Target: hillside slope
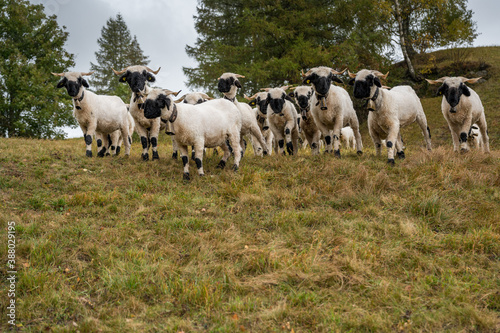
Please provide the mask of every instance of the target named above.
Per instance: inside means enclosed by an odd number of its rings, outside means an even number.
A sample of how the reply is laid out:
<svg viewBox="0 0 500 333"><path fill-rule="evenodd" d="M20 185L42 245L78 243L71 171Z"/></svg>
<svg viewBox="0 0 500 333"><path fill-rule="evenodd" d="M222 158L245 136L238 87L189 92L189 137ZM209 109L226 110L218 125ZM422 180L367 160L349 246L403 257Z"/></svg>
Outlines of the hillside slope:
<svg viewBox="0 0 500 333"><path fill-rule="evenodd" d="M500 331L500 231L499 218L500 197L499 104L497 97L500 79L500 48L478 50L479 54L489 54L491 78L473 88L483 97L490 131L492 153L453 154L450 135L440 111L440 98L422 99L433 135L434 151L426 152L417 124L403 130L407 158L390 168L384 157L376 157L364 123L365 154L359 158L353 150L343 150L342 160L329 155L311 156L308 150L301 150L298 156L243 157L239 173L216 169L219 158L209 153L205 161L205 178L197 177L192 161L192 182L182 182L182 162L170 159L171 147L168 138L160 138L160 161L142 163L140 142L133 142L131 158L86 158L83 139L53 141L0 138L0 239L7 244L7 222L16 222L16 318L19 331L88 332L331 332ZM0 316L7 319L8 285L6 265L1 267ZM7 264L7 246L0 247L0 258ZM10 325L2 319L0 330L5 331Z"/></svg>

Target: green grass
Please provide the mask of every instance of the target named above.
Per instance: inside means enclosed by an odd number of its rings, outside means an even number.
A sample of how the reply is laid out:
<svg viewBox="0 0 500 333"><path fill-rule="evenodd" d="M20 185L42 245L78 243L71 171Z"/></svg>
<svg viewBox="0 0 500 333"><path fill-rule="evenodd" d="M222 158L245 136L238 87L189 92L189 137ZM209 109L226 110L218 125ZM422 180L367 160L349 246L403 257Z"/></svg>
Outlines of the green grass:
<svg viewBox="0 0 500 333"><path fill-rule="evenodd" d="M1 240L7 239L7 221L17 222L17 329L29 332L239 332L385 332L500 331L500 153L498 88L500 80L500 68L492 66L489 80L473 88L483 97L490 131L491 155L473 151L465 155L452 153L451 137L440 111L440 98L422 100L432 132L433 152L425 151L423 138L416 123L403 130L407 159L387 167L385 157L376 158L365 124L361 125L366 154L358 158L354 151L344 150L340 160L328 155L312 156L304 149L295 157L270 156L263 158L246 155L238 173L216 169L218 157L207 156L204 162L206 177L198 177L191 161L192 181L182 182L182 162L170 160L170 139L161 137L159 161L143 163L140 158L140 143L134 141L131 158L86 159L83 139L56 141L16 139L0 139L0 204ZM0 296L0 330L6 330L6 268L2 264ZM500 48L488 48L492 65L500 63ZM7 248L0 247L1 262L7 262Z"/></svg>

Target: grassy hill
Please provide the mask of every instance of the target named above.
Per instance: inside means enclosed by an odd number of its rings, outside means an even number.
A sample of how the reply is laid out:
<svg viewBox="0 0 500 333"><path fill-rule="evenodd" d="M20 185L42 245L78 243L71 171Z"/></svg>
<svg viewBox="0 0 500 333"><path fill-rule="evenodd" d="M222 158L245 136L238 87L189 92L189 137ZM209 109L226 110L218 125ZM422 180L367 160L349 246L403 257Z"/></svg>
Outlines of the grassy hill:
<svg viewBox="0 0 500 333"><path fill-rule="evenodd" d="M131 158L85 158L83 139L56 141L13 139L0 139L0 213L2 245L7 241L7 222L16 222L16 301L17 330L31 332L260 332L459 331L500 332L500 152L499 135L500 47L475 49L471 57L480 57L490 64L487 81L474 86L485 106L490 135L491 155L473 151L464 155L452 153L451 136L440 110L440 98L422 99L433 137L433 152L426 151L417 124L403 130L407 159L389 168L384 157L375 157L372 143L363 124L364 156L344 149L342 160L326 155L312 156L304 149L295 157L272 156L264 158L245 155L238 173L215 169L219 158L208 155L205 161L206 177L199 178L192 163L192 182L183 183L181 162L170 159L171 147L168 138L161 138L159 161L145 163L140 160L140 142L133 142ZM0 330L6 331L8 288L6 266L2 266L0 296ZM7 247L0 247L0 258L7 264Z"/></svg>

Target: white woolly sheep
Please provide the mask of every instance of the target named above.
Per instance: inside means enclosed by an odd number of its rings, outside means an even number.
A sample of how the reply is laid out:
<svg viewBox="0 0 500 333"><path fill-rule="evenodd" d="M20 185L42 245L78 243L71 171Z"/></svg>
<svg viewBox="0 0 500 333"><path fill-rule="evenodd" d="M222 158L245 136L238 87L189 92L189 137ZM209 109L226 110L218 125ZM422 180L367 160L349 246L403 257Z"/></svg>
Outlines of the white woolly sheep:
<svg viewBox="0 0 500 333"><path fill-rule="evenodd" d="M63 73L51 73L62 78L57 85L57 88L66 88L68 93L73 99L74 108L73 113L79 124L83 132L86 145L86 156L92 157L92 137L97 133L102 134L105 143L103 148L98 153L99 158L104 156L107 150L108 142L107 135L119 130L123 138L128 138L125 142L125 153L128 157L130 150L131 134L129 130L128 113L126 105L119 97L115 96L98 95L85 89L89 87L88 82L82 77L93 74L93 72L86 73L76 72L67 72Z"/></svg>
<svg viewBox="0 0 500 333"><path fill-rule="evenodd" d="M368 126L370 135L375 145L377 157L381 152L381 142L383 138L387 140L386 145L388 149L388 163L394 165L394 151L396 148L398 157L402 159L405 157L403 149L403 143L401 139L400 128L408 125L416 121L421 128L425 141L428 150L431 150L431 137L424 111L419 98L411 87L407 86L399 86L395 87L390 90L382 89L380 78L386 79L388 73L384 75L378 71L368 70L364 69L355 74L348 72L351 79L349 84L354 85L354 98L365 99L370 101L370 111L368 117Z"/></svg>
<svg viewBox="0 0 500 333"><path fill-rule="evenodd" d="M105 154L106 156L111 155L117 156L120 154L121 148L123 142L123 138L120 130L117 130L112 133L107 135L103 135L102 133L96 131L96 138L98 150L99 151L101 146L103 146L103 140L104 142L104 148L106 148ZM135 125L133 118L129 112L127 117L129 126L129 133L134 133ZM130 134L129 139L130 145L132 142L132 135ZM105 139L107 138L107 145Z"/></svg>
<svg viewBox="0 0 500 333"><path fill-rule="evenodd" d="M437 94L443 96L441 108L443 115L447 122L451 132L454 147L454 151L468 151L467 135L472 125L476 123L479 128L482 138L482 148L484 152L489 152L489 139L487 129L487 125L483 106L480 98L474 90L464 84L467 83L476 83L480 78L469 79L464 77L443 77L437 80L426 80L431 84L442 83L442 86L438 89Z"/></svg>
<svg viewBox="0 0 500 333"><path fill-rule="evenodd" d="M356 145L356 140L354 134L354 132L350 126L346 126L341 129L341 141L343 141L346 147L349 148L355 149Z"/></svg>
<svg viewBox="0 0 500 333"><path fill-rule="evenodd" d="M299 116L298 118L299 132L303 133L305 138L311 149L313 155L319 154L320 142L321 136L321 132L316 124L314 117L310 114L311 106L311 99L314 93L312 87L308 86L300 86L293 88L293 91L288 95L294 98L296 103L299 108Z"/></svg>
<svg viewBox="0 0 500 333"><path fill-rule="evenodd" d="M359 122L350 97L346 90L338 86L332 85L332 81L344 83L334 75L341 75L344 71L340 72L328 67L321 66L309 70L304 76L303 82L306 84L311 84L315 92L311 98L311 112L317 125L324 137L326 145L325 153L330 153L334 152L335 156L340 157L340 132L342 127L349 126L353 129L356 140L356 146L358 155L362 155L363 149L361 135L359 131ZM333 142L333 151L332 148L332 140Z"/></svg>
<svg viewBox="0 0 500 333"><path fill-rule="evenodd" d="M184 180L190 180L187 152L187 146L195 146L195 162L200 176L204 175L202 160L204 147L212 148L221 146L225 154L217 167L224 168L231 152L225 142L230 141L234 154L234 170L238 169L241 156L240 138L241 124L241 117L235 104L223 99L217 99L196 105L181 103L176 104L172 96L172 91L159 89L153 89L149 92L145 102L144 115L147 119L154 119L158 117L171 123L174 131L184 167Z"/></svg>
<svg viewBox="0 0 500 333"><path fill-rule="evenodd" d="M159 72L160 68L155 71L146 66L137 65L128 67L119 71L112 69L115 74L119 76L119 82L128 84L132 91L132 93L129 110L135 121L136 131L140 138L143 150L141 155L144 161L149 161L149 146L152 145L152 160L160 159L157 151L158 139L160 130L165 128L165 124L161 122L160 118L156 119L145 119L143 108L144 98L151 89L146 82L155 82L155 75Z"/></svg>
<svg viewBox="0 0 500 333"><path fill-rule="evenodd" d="M274 135L270 128L269 123L267 116L267 92L259 92L250 97L244 95L245 99L249 100L248 104L252 107L255 112L255 116L259 127L266 143L268 149L269 155L272 155L272 151L275 143Z"/></svg>
<svg viewBox="0 0 500 333"><path fill-rule="evenodd" d="M295 107L291 101L290 97L284 92L288 89L288 85L280 88L266 88L267 94L267 117L269 121L270 128L278 144L278 154L285 154L284 147L286 142L286 149L289 155L297 155L299 147L298 142L299 135L298 131L297 112Z"/></svg>
<svg viewBox="0 0 500 333"><path fill-rule="evenodd" d="M242 127L241 138L242 152L244 152L246 147L245 141L243 139L243 135L250 135L255 154L260 155L259 150L263 150L264 155L268 155L268 148L258 125L254 110L246 103L241 103L236 100L237 89L242 87L238 79L245 77L241 75L232 73L223 73L218 79L218 90L224 94L224 99L234 102L240 112L242 120Z"/></svg>
<svg viewBox="0 0 500 333"><path fill-rule="evenodd" d="M468 142L469 146L474 146L478 149L482 147L482 137L481 133L477 124L475 124L471 126L471 127L468 134Z"/></svg>

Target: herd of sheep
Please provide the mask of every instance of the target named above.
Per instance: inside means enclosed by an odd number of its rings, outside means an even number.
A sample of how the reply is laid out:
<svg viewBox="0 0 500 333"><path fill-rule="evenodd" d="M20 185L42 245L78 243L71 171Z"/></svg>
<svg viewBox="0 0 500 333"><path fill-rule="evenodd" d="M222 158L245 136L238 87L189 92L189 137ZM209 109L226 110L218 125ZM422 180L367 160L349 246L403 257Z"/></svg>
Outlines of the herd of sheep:
<svg viewBox="0 0 500 333"><path fill-rule="evenodd" d="M325 152L340 157L340 138L346 139L347 146L356 148L358 155L362 154L363 148L358 119L351 99L346 90L332 82L344 83L338 76L345 74L324 66L312 68L306 73L302 73L304 86L267 88L250 97L245 96L249 103L241 103L236 98L242 75L225 73L218 78L218 90L223 94L223 98L213 99L203 93L189 93L176 100L179 92L149 87L148 82L153 83L159 70L155 71L146 66L130 66L120 71L113 70L121 83L127 83L132 91L130 104L126 104L117 96L98 95L85 89L90 87L84 77L93 73L68 72L52 74L62 77L56 87L65 87L74 104L74 115L83 131L87 156L92 157L92 139L96 138L99 156L119 154L121 145L125 146L125 154L129 155L134 129L140 138L142 146L142 158L148 161L150 146L153 160L158 159L158 135L163 130L172 137L174 159L180 151L184 169L184 179L189 179L188 147L192 146L192 156L200 176L204 174L202 161L205 148L222 148L223 156L218 167L224 168L230 155L234 156L233 170L237 170L246 148L245 137L249 138L256 156L271 154L273 150L279 154L297 155L299 148L299 138L310 147L312 154L319 154L321 145L325 145ZM427 149L431 151L431 136L424 111L419 98L410 86L385 87L380 80L388 76L377 71L364 69L356 73L348 72L350 85L354 85L354 98L367 100L368 111L368 128L378 156L383 145L387 146L388 163L395 164L395 154L401 159L405 157L400 128L415 122L419 125L424 136ZM437 80L426 80L431 84L442 83L437 94L443 96L442 111L451 131L455 151L467 151L471 140L485 152L489 152L489 141L484 110L479 95L465 83L476 83L480 78L470 79L462 77L444 77Z"/></svg>

